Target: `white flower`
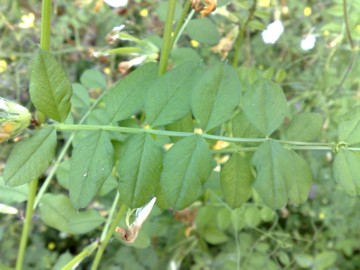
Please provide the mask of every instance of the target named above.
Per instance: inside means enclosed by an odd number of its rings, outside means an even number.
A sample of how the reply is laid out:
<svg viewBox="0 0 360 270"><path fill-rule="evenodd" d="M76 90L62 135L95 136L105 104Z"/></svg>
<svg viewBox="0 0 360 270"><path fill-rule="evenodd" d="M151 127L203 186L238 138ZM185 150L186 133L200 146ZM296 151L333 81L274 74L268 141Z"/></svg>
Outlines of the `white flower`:
<svg viewBox="0 0 360 270"><path fill-rule="evenodd" d="M316 41L316 36L312 34L310 34L305 37L305 38L301 40L301 44L300 45L303 50L307 51L312 49L313 48L314 48Z"/></svg>
<svg viewBox="0 0 360 270"><path fill-rule="evenodd" d="M106 3L112 7L116 8L126 6L128 4L128 0L104 0Z"/></svg>
<svg viewBox="0 0 360 270"><path fill-rule="evenodd" d="M284 30L284 28L281 21L277 20L267 26L267 29L262 32L262 36L263 40L266 44L275 44L276 42L280 37Z"/></svg>
<svg viewBox="0 0 360 270"><path fill-rule="evenodd" d="M10 214L14 215L18 214L18 210L15 208L11 206L10 206L0 203L0 213L5 214Z"/></svg>

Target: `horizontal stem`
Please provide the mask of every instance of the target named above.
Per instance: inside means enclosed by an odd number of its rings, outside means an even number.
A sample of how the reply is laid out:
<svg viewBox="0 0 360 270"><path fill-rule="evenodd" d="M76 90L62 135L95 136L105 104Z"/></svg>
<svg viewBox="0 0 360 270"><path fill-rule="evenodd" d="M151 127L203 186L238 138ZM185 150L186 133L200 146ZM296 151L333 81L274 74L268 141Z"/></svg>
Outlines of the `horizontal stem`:
<svg viewBox="0 0 360 270"><path fill-rule="evenodd" d="M106 125L85 125L63 124L57 124L53 126L58 130L65 131L90 131L103 130L116 132L133 134L144 133L149 133L155 135L169 136L178 137L186 137L191 136L196 134L206 139L215 140L220 140L229 142L246 143L261 143L267 141L275 141L282 144L290 147L295 150L332 150L334 146L334 143L303 142L297 141L292 141L280 140L269 138L242 138L222 136L207 134L200 134L192 132L184 132L163 130L145 129L139 128L125 127ZM258 147L244 147L234 148L234 151L255 151ZM360 148L352 147L348 150L360 151ZM225 152L229 150L222 149L222 152Z"/></svg>

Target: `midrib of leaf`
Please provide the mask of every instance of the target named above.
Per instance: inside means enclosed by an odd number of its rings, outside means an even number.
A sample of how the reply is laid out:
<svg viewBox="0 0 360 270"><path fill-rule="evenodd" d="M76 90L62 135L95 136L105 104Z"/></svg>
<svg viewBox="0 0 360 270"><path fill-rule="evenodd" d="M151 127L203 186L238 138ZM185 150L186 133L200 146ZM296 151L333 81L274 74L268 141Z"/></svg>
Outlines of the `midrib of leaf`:
<svg viewBox="0 0 360 270"><path fill-rule="evenodd" d="M62 119L57 100L56 101L54 90L51 83L49 79L49 75L47 66L44 60L43 56L41 56L42 66L46 67L45 68L46 77L48 84L50 87L51 91L48 92L50 92L52 97L55 104L55 108L57 113L57 117L58 115L60 119ZM52 70L52 67L51 68Z"/></svg>
<svg viewBox="0 0 360 270"><path fill-rule="evenodd" d="M186 168L187 168L184 175L181 180L180 191L180 193L176 200L175 205L178 206L179 199L182 198L183 198L184 191L183 187L185 182L184 179L186 179L189 173L188 166L189 168L189 165L193 159L194 157L194 151L198 142L199 138L197 138L195 145L194 144L191 154L190 152L190 156L187 160L189 161L186 164Z"/></svg>
<svg viewBox="0 0 360 270"><path fill-rule="evenodd" d="M214 95L212 95L210 105L210 114L207 114L207 118L206 121L207 125L206 126L206 130L208 129L209 125L209 120L213 118L212 117L214 113L214 108L217 100L221 100L217 98L219 93L219 88L222 81L223 70L218 80L216 80L216 89Z"/></svg>
<svg viewBox="0 0 360 270"><path fill-rule="evenodd" d="M144 150L144 146L146 142L146 134L141 147L140 159L138 163L139 164L138 168L136 172L136 179L135 184L133 188L133 191L131 195L131 200L133 203L135 195L135 193L136 195L139 188L138 177L141 171L143 166L142 166L144 158L144 154L143 156Z"/></svg>
<svg viewBox="0 0 360 270"><path fill-rule="evenodd" d="M27 159L23 164L21 167L21 169L17 170L16 171L13 175L10 176L8 181L6 182L11 182L11 179L18 175L19 174L21 175L24 167L27 167L27 163L28 163L31 161L31 157L37 154L37 152L41 151L43 146L44 146L44 142L48 143L47 142L48 137L52 135L53 131L51 131L46 137L45 139L38 144L40 146L38 147L34 147L35 151L30 154Z"/></svg>

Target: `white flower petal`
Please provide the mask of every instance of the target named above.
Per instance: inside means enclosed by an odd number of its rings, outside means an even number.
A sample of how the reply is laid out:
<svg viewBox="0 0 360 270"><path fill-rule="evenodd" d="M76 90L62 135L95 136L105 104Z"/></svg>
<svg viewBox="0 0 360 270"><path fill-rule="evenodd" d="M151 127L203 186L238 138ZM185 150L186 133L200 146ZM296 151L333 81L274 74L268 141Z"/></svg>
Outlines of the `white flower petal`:
<svg viewBox="0 0 360 270"><path fill-rule="evenodd" d="M104 0L106 3L112 7L116 8L126 6L128 4L128 0Z"/></svg>
<svg viewBox="0 0 360 270"><path fill-rule="evenodd" d="M276 42L280 37L284 30L284 28L281 22L277 20L267 26L267 29L262 32L262 36L263 40L266 44L275 44Z"/></svg>
<svg viewBox="0 0 360 270"><path fill-rule="evenodd" d="M307 35L303 40L302 38L301 43L300 45L303 50L307 51L312 49L313 48L314 48L316 41L316 36L311 34L309 35Z"/></svg>
<svg viewBox="0 0 360 270"><path fill-rule="evenodd" d="M141 208L138 208L136 211L136 217L132 225L132 226L136 226L141 227L151 212L152 209L156 201L156 197L155 197L151 199L151 200L148 204Z"/></svg>

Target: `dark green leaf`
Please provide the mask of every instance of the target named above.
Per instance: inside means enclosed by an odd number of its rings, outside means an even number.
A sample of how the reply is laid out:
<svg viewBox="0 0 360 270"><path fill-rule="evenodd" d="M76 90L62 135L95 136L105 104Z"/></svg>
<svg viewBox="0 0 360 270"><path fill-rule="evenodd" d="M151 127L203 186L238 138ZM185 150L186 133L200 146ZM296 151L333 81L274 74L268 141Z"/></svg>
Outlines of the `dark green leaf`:
<svg viewBox="0 0 360 270"><path fill-rule="evenodd" d="M250 123L254 125L257 129L267 136L271 135L282 123L284 119L286 111L287 104L286 103L286 99L282 90L278 85L269 81L262 79L255 82L246 92L243 99L243 110Z"/></svg>
<svg viewBox="0 0 360 270"><path fill-rule="evenodd" d="M144 105L146 94L150 86L157 77L158 75L158 69L157 64L149 63L137 69L129 75L124 78L116 83L109 89L108 93L104 96L105 108L111 121L117 121L122 120L128 118L140 110Z"/></svg>
<svg viewBox="0 0 360 270"><path fill-rule="evenodd" d="M322 125L322 118L320 114L314 113L307 112L296 115L295 117L291 122L286 132L286 136L288 140L299 141L311 141L316 139L320 136Z"/></svg>
<svg viewBox="0 0 360 270"><path fill-rule="evenodd" d="M190 37L192 39L205 44L214 45L218 43L221 37L219 33L218 29L214 23L208 18L204 17L205 18L198 19L194 19L190 21L185 31Z"/></svg>
<svg viewBox="0 0 360 270"><path fill-rule="evenodd" d="M347 150L341 148L337 154L336 154L333 166L333 171L335 179L350 196L360 196L360 153Z"/></svg>
<svg viewBox="0 0 360 270"><path fill-rule="evenodd" d="M232 122L232 126L233 136L239 138L259 138L263 137L263 134L255 127L248 120L243 112L239 112L233 119Z"/></svg>
<svg viewBox="0 0 360 270"><path fill-rule="evenodd" d="M265 203L272 208L281 208L285 206L288 201L297 205L304 203L307 199L311 183L311 172L309 167L303 159L293 151L285 149L278 143L274 141L265 141L258 149L253 157L253 163L257 170L257 176L254 184L254 188Z"/></svg>
<svg viewBox="0 0 360 270"><path fill-rule="evenodd" d="M239 207L246 201L247 201L251 194L253 179L249 162L243 157L238 153L234 153L224 166L221 171L221 185L225 200L227 204L233 208Z"/></svg>
<svg viewBox="0 0 360 270"><path fill-rule="evenodd" d="M339 140L345 142L349 144L356 144L360 143L360 106L357 106L350 111L344 115L342 117L339 123L339 128L338 126L339 134Z"/></svg>
<svg viewBox="0 0 360 270"><path fill-rule="evenodd" d="M166 125L181 119L190 113L190 95L192 86L200 73L202 71L200 62L187 62L168 72L162 76L152 85L147 94L145 109L148 123L153 126Z"/></svg>
<svg viewBox="0 0 360 270"><path fill-rule="evenodd" d="M88 88L105 88L107 85L106 80L104 76L100 71L92 69L88 69L83 72L80 78L80 82Z"/></svg>
<svg viewBox="0 0 360 270"><path fill-rule="evenodd" d="M163 156L161 148L159 148L149 134L144 133L131 136L124 146L121 151L118 168L119 178L120 178L119 187L121 200L128 206L132 208L137 208L142 206L149 202L150 199L154 196L160 180L160 176L162 165L162 160Z"/></svg>
<svg viewBox="0 0 360 270"><path fill-rule="evenodd" d="M240 82L235 71L229 66L225 64L219 63L203 74L196 84L195 88L193 89L191 103L192 110L195 117L200 123L201 128L206 131L218 126L228 120L232 117L235 109L240 104L241 92Z"/></svg>
<svg viewBox="0 0 360 270"><path fill-rule="evenodd" d="M194 136L187 137L174 144L170 150L166 154L164 160L164 168L161 177L161 187L166 200L169 206L176 209L182 209L193 203L202 193L202 186L208 178L213 168L213 159L210 151L205 141L199 135L192 135Z"/></svg>
<svg viewBox="0 0 360 270"><path fill-rule="evenodd" d="M68 115L71 106L70 101L72 94L72 88L71 83L63 69L49 51L39 51L34 60L31 73L30 88L30 96L33 103L37 110L47 115L58 122L64 122Z"/></svg>
<svg viewBox="0 0 360 270"><path fill-rule="evenodd" d="M64 195L60 194L45 194L42 198L40 204L40 215L43 221L49 226L61 231L69 233L77 234L81 234L86 233L94 229L100 225L104 220L100 215L93 210L89 210L81 212L78 212L72 205L68 197Z"/></svg>
<svg viewBox="0 0 360 270"><path fill-rule="evenodd" d="M70 197L71 201L76 208L82 208L87 206L100 189L112 170L113 164L113 148L110 139L105 131L97 131L95 132L91 132L88 136L78 143L74 149L70 162L70 173L69 173L71 181L69 183Z"/></svg>
<svg viewBox="0 0 360 270"><path fill-rule="evenodd" d="M4 173L4 179L8 186L17 186L28 183L37 178L44 172L54 157L56 145L56 131L51 127L45 127L40 130L31 138L21 141L15 145L7 161Z"/></svg>

